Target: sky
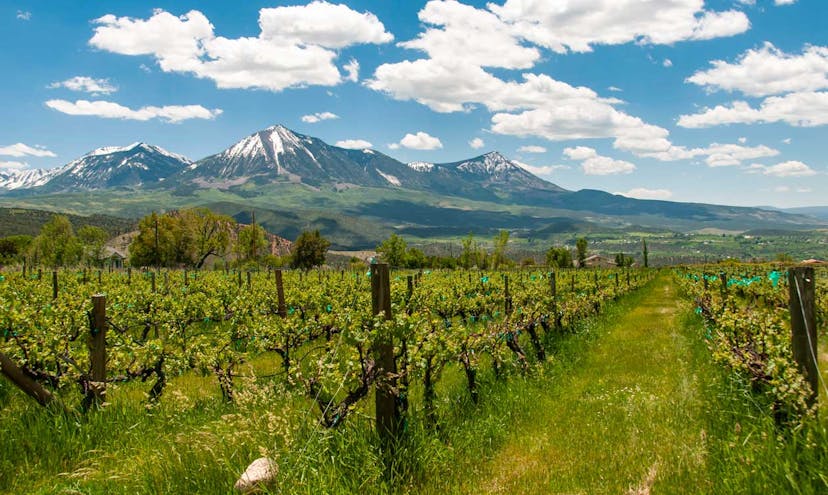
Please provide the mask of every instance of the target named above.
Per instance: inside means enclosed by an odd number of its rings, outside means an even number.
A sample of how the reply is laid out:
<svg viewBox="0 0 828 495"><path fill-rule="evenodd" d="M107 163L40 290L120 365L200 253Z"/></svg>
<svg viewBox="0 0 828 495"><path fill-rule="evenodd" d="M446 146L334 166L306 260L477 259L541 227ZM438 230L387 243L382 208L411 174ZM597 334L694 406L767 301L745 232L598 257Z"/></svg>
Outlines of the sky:
<svg viewBox="0 0 828 495"><path fill-rule="evenodd" d="M0 7L0 103L0 168L19 169L58 167L96 148L145 141L196 160L219 152L251 133L278 124L338 146L375 149L402 161L453 162L497 150L541 177L568 189L598 189L640 198L738 205L811 206L828 204L828 0L516 0L472 1L436 0L242 1L71 2L5 0Z"/></svg>

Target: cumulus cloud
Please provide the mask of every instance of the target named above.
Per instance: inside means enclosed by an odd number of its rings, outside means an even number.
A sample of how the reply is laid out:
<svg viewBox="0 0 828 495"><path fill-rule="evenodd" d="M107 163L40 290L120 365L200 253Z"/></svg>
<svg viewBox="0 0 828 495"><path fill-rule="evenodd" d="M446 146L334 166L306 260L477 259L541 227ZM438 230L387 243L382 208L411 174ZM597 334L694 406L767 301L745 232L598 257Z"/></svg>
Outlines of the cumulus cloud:
<svg viewBox="0 0 828 495"><path fill-rule="evenodd" d="M790 5L794 4L797 0L774 0L774 4L777 6Z"/></svg>
<svg viewBox="0 0 828 495"><path fill-rule="evenodd" d="M799 177L812 176L818 173L802 161L787 161L775 165L769 166L758 164L753 164L748 168L755 172L770 176L781 177Z"/></svg>
<svg viewBox="0 0 828 495"><path fill-rule="evenodd" d="M21 170L27 168L28 164L24 162L14 161L0 161L0 170L6 169L7 170Z"/></svg>
<svg viewBox="0 0 828 495"><path fill-rule="evenodd" d="M673 195L672 191L665 189L634 188L626 192L616 192L615 194L637 199L658 200L669 200Z"/></svg>
<svg viewBox="0 0 828 495"><path fill-rule="evenodd" d="M739 56L735 64L720 60L711 61L712 68L704 71L699 71L687 78L687 82L701 86L710 91L719 91L740 92L749 96L760 97L795 92L807 92L828 88L828 46L806 46L800 54L789 54L777 49L771 42L766 42L761 48L748 50Z"/></svg>
<svg viewBox="0 0 828 495"><path fill-rule="evenodd" d="M360 66L359 62L355 59L351 59L343 68L346 73L345 79L352 82L358 82L359 78L359 72Z"/></svg>
<svg viewBox="0 0 828 495"><path fill-rule="evenodd" d="M565 148L563 152L566 157L573 160L581 161L581 165L583 172L587 175L608 175L627 174L631 173L636 169L635 165L629 162L599 155L595 149L583 146Z"/></svg>
<svg viewBox="0 0 828 495"><path fill-rule="evenodd" d="M468 111L483 105L493 114L491 130L498 134L541 137L552 141L592 138L615 138L615 148L638 154L659 153L666 157L678 154L669 140L669 132L616 109L621 100L602 97L589 88L573 86L542 74L523 73L521 81L510 81L499 78L486 69L530 69L540 60L542 47L559 52L590 51L593 45L630 43L668 44L683 40L704 39L743 32L750 25L745 14L735 11L717 12L705 10L700 0L583 0L579 3L508 0L501 6L491 3L480 9L454 1L430 0L418 15L426 27L416 38L398 45L425 53L426 58L381 64L365 85L399 100L413 100L441 113Z"/></svg>
<svg viewBox="0 0 828 495"><path fill-rule="evenodd" d="M95 48L126 55L152 55L164 72L191 73L200 78L212 79L219 88L282 90L287 88L308 85L331 86L358 76L358 68L353 62L346 65L344 78L335 64L337 50L358 44L390 42L393 38L374 14L357 12L342 4L337 5L317 0L306 5L269 8L259 10L260 32L257 37L228 38L216 35L213 26L204 14L195 9L179 17L158 8L149 19L119 17L109 14L95 20L95 31L88 43Z"/></svg>
<svg viewBox="0 0 828 495"><path fill-rule="evenodd" d="M349 139L345 140L336 141L335 146L348 149L367 149L373 147L372 143L365 140L357 139Z"/></svg>
<svg viewBox="0 0 828 495"><path fill-rule="evenodd" d="M112 84L107 78L97 79L86 76L76 76L66 80L51 83L47 88L54 89L63 87L70 90L95 94L110 94L115 92L119 89Z"/></svg>
<svg viewBox="0 0 828 495"><path fill-rule="evenodd" d="M469 146L474 149L479 149L484 147L486 145L485 144L482 138L476 137L469 141Z"/></svg>
<svg viewBox="0 0 828 495"><path fill-rule="evenodd" d="M522 146L518 148L518 152L529 153L545 153L548 151L545 147L534 145L528 145L526 146Z"/></svg>
<svg viewBox="0 0 828 495"><path fill-rule="evenodd" d="M687 128L701 128L719 125L738 124L773 123L781 122L798 127L814 127L828 124L828 91L810 92L791 93L784 96L776 96L765 98L757 109L744 101L735 101L728 105L718 105L713 108L705 108L700 113L679 116L678 125Z"/></svg>
<svg viewBox="0 0 828 495"><path fill-rule="evenodd" d="M17 10L16 17L19 20L27 21L31 20L32 15L31 12L27 11Z"/></svg>
<svg viewBox="0 0 828 495"><path fill-rule="evenodd" d="M433 150L442 148L444 146L439 139L421 131L420 131L415 134L408 133L403 137L399 143L400 146L410 149L423 150Z"/></svg>
<svg viewBox="0 0 828 495"><path fill-rule="evenodd" d="M698 155L706 155L705 162L711 167L733 166L740 165L743 161L775 156L779 155L779 151L775 149L762 145L753 147L749 147L733 144L720 144L714 143L708 147L692 151L698 152Z"/></svg>
<svg viewBox="0 0 828 495"><path fill-rule="evenodd" d="M645 44L672 44L680 41L710 39L735 35L746 31L751 26L747 17L743 12L732 10L718 12L704 9L704 2L697 0L584 0L577 2L541 2L529 0L508 0L501 6L489 3L489 8L505 22L514 27L526 40L560 53L591 51L594 45L615 45L633 42Z"/></svg>
<svg viewBox="0 0 828 495"><path fill-rule="evenodd" d="M30 146L20 142L6 146L0 146L0 156L25 157L23 156L44 157L56 157L57 155L43 146L38 145Z"/></svg>
<svg viewBox="0 0 828 495"><path fill-rule="evenodd" d="M65 100L50 100L45 103L48 107L65 114L77 116L94 116L104 118L144 121L158 119L171 123L176 123L191 119L213 119L222 113L221 109L208 109L200 105L145 106L138 109L133 109L113 102L98 100L94 101L80 100L73 102Z"/></svg>
<svg viewBox="0 0 828 495"><path fill-rule="evenodd" d="M324 120L330 120L337 119L340 117L333 113L329 112L320 112L312 114L306 115L301 117L302 122L309 123L317 123Z"/></svg>
<svg viewBox="0 0 828 495"><path fill-rule="evenodd" d="M520 167L524 169L537 176L544 177L549 177L553 175L556 171L561 170L567 170L571 168L571 167L564 165L547 165L539 166L531 165L515 161Z"/></svg>
<svg viewBox="0 0 828 495"><path fill-rule="evenodd" d="M664 59L662 63L663 67L668 68L669 68L673 66L673 62L669 59Z"/></svg>

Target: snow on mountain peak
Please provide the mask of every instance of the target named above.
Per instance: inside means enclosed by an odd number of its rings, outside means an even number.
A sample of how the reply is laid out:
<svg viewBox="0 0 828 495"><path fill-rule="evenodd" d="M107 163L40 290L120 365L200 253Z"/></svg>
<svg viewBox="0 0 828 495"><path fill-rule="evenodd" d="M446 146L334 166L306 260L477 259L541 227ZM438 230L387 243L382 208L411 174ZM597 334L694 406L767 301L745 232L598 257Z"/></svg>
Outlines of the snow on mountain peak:
<svg viewBox="0 0 828 495"><path fill-rule="evenodd" d="M427 162L415 161L416 162L411 162L407 164L408 167L418 172L428 172L432 171L435 165L432 163Z"/></svg>
<svg viewBox="0 0 828 495"><path fill-rule="evenodd" d="M457 168L470 173L491 175L495 175L519 168L514 162L508 159L498 152L494 151L483 155L477 158L460 163Z"/></svg>

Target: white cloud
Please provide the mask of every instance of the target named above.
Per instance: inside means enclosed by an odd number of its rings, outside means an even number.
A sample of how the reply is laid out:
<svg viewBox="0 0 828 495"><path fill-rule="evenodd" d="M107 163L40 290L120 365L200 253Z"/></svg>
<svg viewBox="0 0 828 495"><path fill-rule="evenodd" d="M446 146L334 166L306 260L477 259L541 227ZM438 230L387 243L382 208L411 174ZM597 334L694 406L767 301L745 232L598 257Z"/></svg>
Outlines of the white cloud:
<svg viewBox="0 0 828 495"><path fill-rule="evenodd" d="M418 15L422 22L433 27L429 27L414 40L398 44L403 47L420 50L428 54L431 59L439 61L445 66L452 66L460 57L465 64L481 67L497 67L513 69L524 69L532 67L540 57L540 52L535 48L527 47L520 43L517 30L512 26L503 22L491 11L477 8L457 2L432 0L428 2Z"/></svg>
<svg viewBox="0 0 828 495"><path fill-rule="evenodd" d="M359 78L359 74L360 66L359 62L355 59L351 59L343 68L346 73L345 79L352 82L358 82Z"/></svg>
<svg viewBox="0 0 828 495"><path fill-rule="evenodd" d="M352 149L366 149L374 147L371 143L365 140L357 139L348 139L346 140L341 140L336 142L335 146L343 148Z"/></svg>
<svg viewBox="0 0 828 495"><path fill-rule="evenodd" d="M547 148L541 146L533 145L529 145L527 146L522 146L518 148L518 152L529 153L547 153Z"/></svg>
<svg viewBox="0 0 828 495"><path fill-rule="evenodd" d="M20 142L6 146L0 146L0 156L25 157L23 156L44 157L56 157L57 155L42 146L36 145L33 147Z"/></svg>
<svg viewBox="0 0 828 495"><path fill-rule="evenodd" d="M690 151L693 152L698 152L698 155L706 155L705 162L711 167L733 166L740 165L743 161L775 156L779 155L779 151L775 149L762 145L754 147L748 147L732 144L721 144L715 143L706 148Z"/></svg>
<svg viewBox="0 0 828 495"><path fill-rule="evenodd" d="M662 63L663 67L668 68L669 68L673 66L673 62L669 59L664 59Z"/></svg>
<svg viewBox="0 0 828 495"><path fill-rule="evenodd" d="M47 88L54 89L62 87L70 90L90 93L95 94L110 94L115 92L119 89L110 83L107 78L97 79L86 76L75 76L75 77L62 81L51 83Z"/></svg>
<svg viewBox="0 0 828 495"><path fill-rule="evenodd" d="M388 148L392 150L397 150L400 148L400 144L396 143L391 143L387 145Z"/></svg>
<svg viewBox="0 0 828 495"><path fill-rule="evenodd" d="M631 173L636 169L635 165L629 162L599 155L595 149L583 146L565 148L563 152L566 157L574 160L581 161L581 167L586 175L608 175L627 174Z"/></svg>
<svg viewBox="0 0 828 495"><path fill-rule="evenodd" d="M523 163L519 162L515 162L522 168L526 170L535 175L542 177L549 177L553 175L556 171L561 170L567 170L571 168L571 167L564 165L552 165L536 166Z"/></svg>
<svg viewBox="0 0 828 495"><path fill-rule="evenodd" d="M786 138L781 141L785 144L791 144L792 140L791 138Z"/></svg>
<svg viewBox="0 0 828 495"><path fill-rule="evenodd" d="M758 108L751 107L746 101L734 101L729 106L719 105L713 108L706 108L700 113L680 116L677 125L688 128L700 128L720 125L737 124L773 123L780 122L799 127L814 127L828 124L828 92L804 92L766 98Z"/></svg>
<svg viewBox="0 0 828 495"><path fill-rule="evenodd" d="M333 113L329 112L320 112L312 114L306 115L301 117L302 122L309 123L317 123L321 121L326 120L338 119L340 117Z"/></svg>
<svg viewBox="0 0 828 495"><path fill-rule="evenodd" d="M764 175L779 177L795 177L812 176L817 174L817 172L804 163L799 161L787 161L785 162L770 166L765 166L754 164L751 166L757 169L761 169Z"/></svg>
<svg viewBox="0 0 828 495"><path fill-rule="evenodd" d="M701 0L583 0L576 2L562 2L523 0L507 0L502 7L491 3L488 7L503 20L512 26L527 40L560 53L569 51L582 52L591 51L594 45L615 45L633 42L645 44L672 44L679 41L710 39L738 34L746 31L750 25L748 18L743 12L733 10L718 12L705 10Z"/></svg>
<svg viewBox="0 0 828 495"><path fill-rule="evenodd" d="M747 138L745 137L740 137L739 136L738 141L741 144L745 144L747 142Z"/></svg>
<svg viewBox="0 0 828 495"><path fill-rule="evenodd" d="M476 137L469 141L469 146L474 149L479 149L484 147L486 145L485 144L482 138Z"/></svg>
<svg viewBox="0 0 828 495"><path fill-rule="evenodd" d="M443 148L441 141L437 138L432 136L427 133L421 131L414 134L407 133L399 143L402 147L419 150L431 150Z"/></svg>
<svg viewBox="0 0 828 495"><path fill-rule="evenodd" d="M31 20L32 15L31 12L27 11L17 10L16 17L18 20L22 20L27 21Z"/></svg>
<svg viewBox="0 0 828 495"><path fill-rule="evenodd" d="M4 169L9 170L21 170L27 168L28 164L24 162L14 161L0 161L0 170Z"/></svg>
<svg viewBox="0 0 828 495"><path fill-rule="evenodd" d="M620 92L624 91L620 88L615 86L609 86L607 89L612 92Z"/></svg>
<svg viewBox="0 0 828 495"><path fill-rule="evenodd" d="M507 0L502 7L490 2L484 10L452 1L430 0L418 15L427 28L416 38L398 45L424 52L428 58L381 64L365 85L399 100L414 100L440 113L469 111L481 105L493 113L491 130L495 133L525 137L534 136L554 141L593 138L615 138L614 147L640 155L647 153L673 156L681 153L669 140L669 131L618 110L613 106L624 103L618 99L602 97L590 88L573 86L542 74L524 73L519 81L502 80L483 68L529 69L540 59L540 51L533 44L561 52L591 50L594 44L652 43L668 44L683 40L704 39L743 32L749 25L746 15L737 11L715 12L704 10L701 0L582 0L578 2L545 2L525 0Z"/></svg>
<svg viewBox="0 0 828 495"><path fill-rule="evenodd" d="M287 88L308 85L337 85L344 79L334 62L338 55L336 50L357 44L390 42L393 38L374 14L357 12L344 5L336 5L323 1L315 1L306 5L260 9L259 14L259 36L230 39L215 35L213 26L203 13L193 10L181 16L175 16L158 8L148 20L107 15L95 20L95 32L89 42L93 47L125 55L152 55L164 72L182 72L213 80L219 88L260 89L279 91ZM353 63L345 66L345 79L355 77Z"/></svg>
<svg viewBox="0 0 828 495"><path fill-rule="evenodd" d="M774 0L774 4L777 6L790 5L794 4L797 0Z"/></svg>
<svg viewBox="0 0 828 495"><path fill-rule="evenodd" d="M703 87L709 91L719 90L733 92L737 91L749 96L761 97L778 94L813 91L828 88L828 47L820 46L806 46L801 54L796 55L785 53L767 41L761 48L749 50L739 56L736 63L731 63L721 60L712 61L713 68L697 72L690 77L686 81Z"/></svg>
<svg viewBox="0 0 828 495"><path fill-rule="evenodd" d="M626 192L616 192L615 194L637 199L658 200L669 200L673 195L672 191L665 189L634 188Z"/></svg>
<svg viewBox="0 0 828 495"><path fill-rule="evenodd" d="M157 118L172 123L176 123L191 119L213 119L222 113L221 109L208 109L200 105L173 105L160 107L154 106L147 106L137 109L132 109L113 102L98 100L94 101L80 100L73 102L62 100L50 100L44 103L50 108L69 115L82 116L94 116L104 118L145 121Z"/></svg>

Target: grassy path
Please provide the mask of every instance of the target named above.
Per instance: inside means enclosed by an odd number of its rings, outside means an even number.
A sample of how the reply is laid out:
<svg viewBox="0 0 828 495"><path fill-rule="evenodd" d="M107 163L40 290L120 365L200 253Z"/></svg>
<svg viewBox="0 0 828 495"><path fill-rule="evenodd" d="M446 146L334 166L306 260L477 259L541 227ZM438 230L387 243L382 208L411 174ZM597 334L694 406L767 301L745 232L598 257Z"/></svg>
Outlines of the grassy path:
<svg viewBox="0 0 828 495"><path fill-rule="evenodd" d="M705 480L704 383L708 379L697 370L705 367L693 365L699 346L693 337L695 323L688 316L689 308L680 301L668 276L663 276L619 307L581 361L547 394L538 396L535 410L515 427L515 432L494 457L469 469L467 477L451 491L463 493L535 493L634 494L705 491L710 488Z"/></svg>

